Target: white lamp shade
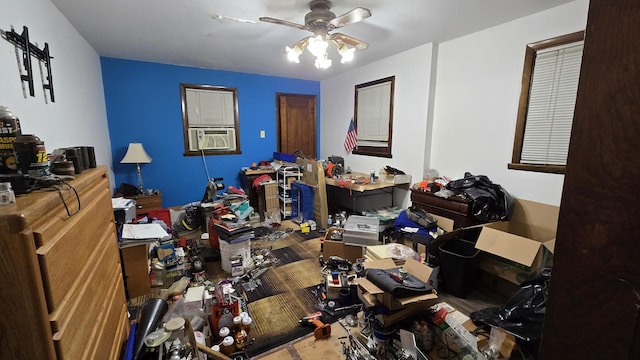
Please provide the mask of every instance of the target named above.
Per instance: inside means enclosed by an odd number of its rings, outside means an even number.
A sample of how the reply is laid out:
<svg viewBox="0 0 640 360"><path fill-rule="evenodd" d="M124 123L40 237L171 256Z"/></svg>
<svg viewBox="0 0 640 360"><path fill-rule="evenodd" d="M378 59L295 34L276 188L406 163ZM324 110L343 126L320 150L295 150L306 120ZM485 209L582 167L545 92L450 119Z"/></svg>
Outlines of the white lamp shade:
<svg viewBox="0 0 640 360"><path fill-rule="evenodd" d="M145 163L149 163L153 160L147 153L144 149L142 143L130 143L127 151L123 159L119 162L124 163L134 163L138 164Z"/></svg>

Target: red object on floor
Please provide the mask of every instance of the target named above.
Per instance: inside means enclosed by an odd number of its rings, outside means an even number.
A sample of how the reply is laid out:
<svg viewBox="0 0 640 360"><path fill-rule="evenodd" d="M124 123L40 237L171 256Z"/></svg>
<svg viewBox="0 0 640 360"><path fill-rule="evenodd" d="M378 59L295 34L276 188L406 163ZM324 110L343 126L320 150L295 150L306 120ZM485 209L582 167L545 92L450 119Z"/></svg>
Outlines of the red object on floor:
<svg viewBox="0 0 640 360"><path fill-rule="evenodd" d="M153 218L162 220L166 224L167 228L168 229L172 229L172 226L170 213L169 209L160 209L156 210L149 210L147 214L145 215L149 218Z"/></svg>
<svg viewBox="0 0 640 360"><path fill-rule="evenodd" d="M208 223L209 243L212 249L219 249L219 238L218 234L213 225L214 222L212 218Z"/></svg>
<svg viewBox="0 0 640 360"><path fill-rule="evenodd" d="M448 314L446 309L444 308L440 308L437 313L433 316L432 320L433 324L437 326L438 325L445 321L446 317Z"/></svg>

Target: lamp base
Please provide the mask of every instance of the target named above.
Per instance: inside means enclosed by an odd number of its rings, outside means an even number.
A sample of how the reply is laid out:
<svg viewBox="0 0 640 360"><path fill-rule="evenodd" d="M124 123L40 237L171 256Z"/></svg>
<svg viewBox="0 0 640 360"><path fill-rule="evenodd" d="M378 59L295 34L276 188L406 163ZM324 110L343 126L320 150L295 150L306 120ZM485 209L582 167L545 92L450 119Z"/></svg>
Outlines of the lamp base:
<svg viewBox="0 0 640 360"><path fill-rule="evenodd" d="M142 179L141 170L140 164L137 164L137 168L138 184L138 190L140 194L144 194L144 187Z"/></svg>

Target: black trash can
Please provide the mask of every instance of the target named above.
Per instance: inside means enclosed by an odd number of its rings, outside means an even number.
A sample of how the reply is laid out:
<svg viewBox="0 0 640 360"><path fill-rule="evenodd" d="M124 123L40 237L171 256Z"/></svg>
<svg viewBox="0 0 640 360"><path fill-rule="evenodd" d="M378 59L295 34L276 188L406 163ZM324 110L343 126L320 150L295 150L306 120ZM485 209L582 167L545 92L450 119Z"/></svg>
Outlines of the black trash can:
<svg viewBox="0 0 640 360"><path fill-rule="evenodd" d="M440 246L440 271L442 283L441 286L444 292L460 298L465 298L469 292L474 288L477 276L477 267L475 259L480 251L475 248L475 242L462 239L455 239L445 243Z"/></svg>

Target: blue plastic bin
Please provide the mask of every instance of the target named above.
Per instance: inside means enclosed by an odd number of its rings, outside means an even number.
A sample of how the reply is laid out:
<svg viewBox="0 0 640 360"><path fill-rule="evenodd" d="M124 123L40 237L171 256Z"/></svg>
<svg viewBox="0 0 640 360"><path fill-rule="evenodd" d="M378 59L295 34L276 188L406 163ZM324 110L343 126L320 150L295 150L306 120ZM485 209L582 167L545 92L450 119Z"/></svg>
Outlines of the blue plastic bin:
<svg viewBox="0 0 640 360"><path fill-rule="evenodd" d="M298 182L293 182L291 185L292 209L291 220L299 220L302 222L313 219L314 195L312 186Z"/></svg>

